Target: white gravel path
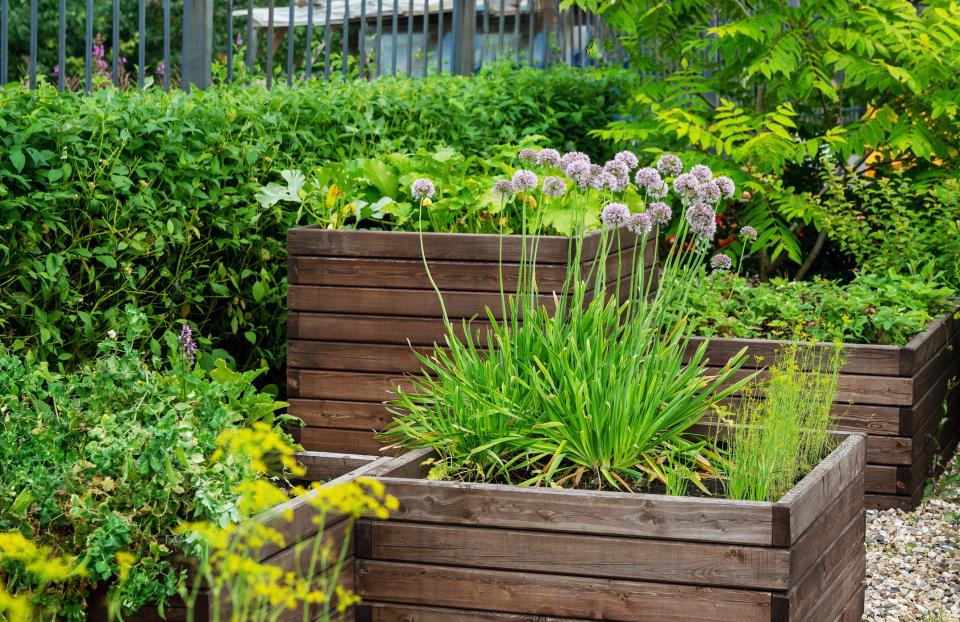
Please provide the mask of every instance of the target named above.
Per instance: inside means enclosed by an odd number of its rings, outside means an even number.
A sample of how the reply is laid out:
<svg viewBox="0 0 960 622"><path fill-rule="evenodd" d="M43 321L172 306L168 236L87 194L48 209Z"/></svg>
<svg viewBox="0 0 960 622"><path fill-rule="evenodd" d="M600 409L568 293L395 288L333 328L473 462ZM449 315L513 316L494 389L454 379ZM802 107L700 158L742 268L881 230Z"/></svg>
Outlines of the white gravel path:
<svg viewBox="0 0 960 622"><path fill-rule="evenodd" d="M960 463L954 458L932 495L914 513L895 510L867 512L866 544L867 548L867 577L865 622L960 622Z"/></svg>

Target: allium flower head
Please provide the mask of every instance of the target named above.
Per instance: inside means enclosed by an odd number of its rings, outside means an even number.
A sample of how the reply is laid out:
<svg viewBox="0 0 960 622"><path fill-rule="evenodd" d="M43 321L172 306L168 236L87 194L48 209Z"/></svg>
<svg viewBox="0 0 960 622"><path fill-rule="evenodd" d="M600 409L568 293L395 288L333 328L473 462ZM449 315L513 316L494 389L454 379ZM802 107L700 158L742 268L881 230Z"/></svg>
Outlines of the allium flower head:
<svg viewBox="0 0 960 622"><path fill-rule="evenodd" d="M621 162L627 166L628 170L636 169L639 164L637 156L632 152L624 150L615 155L614 159Z"/></svg>
<svg viewBox="0 0 960 622"><path fill-rule="evenodd" d="M750 226L744 226L740 231L740 236L751 243L756 241L758 237L758 233L756 229Z"/></svg>
<svg viewBox="0 0 960 622"><path fill-rule="evenodd" d="M702 182L708 181L712 179L713 175L711 170L707 165L697 164L690 169L690 174L698 180Z"/></svg>
<svg viewBox="0 0 960 622"><path fill-rule="evenodd" d="M661 175L667 177L675 177L681 173L683 165L679 157L673 154L666 154L661 156L657 162L656 167Z"/></svg>
<svg viewBox="0 0 960 622"><path fill-rule="evenodd" d="M659 199L666 197L669 192L669 185L665 181L661 181L659 186L652 187L647 189L647 194L648 198Z"/></svg>
<svg viewBox="0 0 960 622"><path fill-rule="evenodd" d="M566 192L567 186L562 178L554 176L548 176L543 179L542 186L544 194L553 197L562 197Z"/></svg>
<svg viewBox="0 0 960 622"><path fill-rule="evenodd" d="M713 180L720 189L725 199L726 198L731 198L735 192L735 184L728 176L718 176Z"/></svg>
<svg viewBox="0 0 960 622"><path fill-rule="evenodd" d="M192 331L188 324L183 324L178 340L181 350L186 358L191 362L195 361L196 355L197 347L192 338Z"/></svg>
<svg viewBox="0 0 960 622"><path fill-rule="evenodd" d="M523 169L519 169L514 174L511 181L515 191L520 192L536 188L538 184L538 178L536 174L531 171Z"/></svg>
<svg viewBox="0 0 960 622"><path fill-rule="evenodd" d="M605 171L618 178L623 178L628 179L630 170L626 163L622 161L614 159L605 163L604 168Z"/></svg>
<svg viewBox="0 0 960 622"><path fill-rule="evenodd" d="M700 184L697 191L697 195L700 200L712 205L717 203L721 197L722 192L718 184L713 181L707 181Z"/></svg>
<svg viewBox="0 0 960 622"><path fill-rule="evenodd" d="M518 156L521 161L525 163L531 164L536 163L537 159L537 153L535 150L528 148L524 148L519 152Z"/></svg>
<svg viewBox="0 0 960 622"><path fill-rule="evenodd" d="M593 177L591 173L590 165L589 161L579 160L575 160L568 165L565 170L568 177L582 189L589 187Z"/></svg>
<svg viewBox="0 0 960 622"><path fill-rule="evenodd" d="M648 212L632 214L627 224L627 228L632 232L641 235L647 235L653 230L653 220Z"/></svg>
<svg viewBox="0 0 960 622"><path fill-rule="evenodd" d="M421 200L433 197L435 194L435 186L431 180L424 178L418 178L412 182L411 189L411 194L415 200Z"/></svg>
<svg viewBox="0 0 960 622"><path fill-rule="evenodd" d="M698 201L687 210L686 214L686 218L692 232L704 239L712 239L716 232L716 214L712 207L705 203Z"/></svg>
<svg viewBox="0 0 960 622"><path fill-rule="evenodd" d="M634 176L634 180L638 187L648 191L654 188L659 188L662 183L662 179L659 173L655 168L649 167L643 167L638 170Z"/></svg>
<svg viewBox="0 0 960 622"><path fill-rule="evenodd" d="M585 162L589 167L590 161L589 156L581 152L575 152L577 151L564 154L561 158L560 163L560 167L572 180L572 177L568 170L568 169L573 162L581 161Z"/></svg>
<svg viewBox="0 0 960 622"><path fill-rule="evenodd" d="M501 195L506 195L513 194L515 190L511 181L506 179L501 179L496 181L493 187L494 193Z"/></svg>
<svg viewBox="0 0 960 622"><path fill-rule="evenodd" d="M600 219L605 225L612 226L616 226L630 221L631 215L629 208L625 204L619 203L608 203L601 212Z"/></svg>
<svg viewBox="0 0 960 622"><path fill-rule="evenodd" d="M693 175L688 173L678 175L674 180L673 185L675 191L684 198L689 198L697 195L700 184L698 180Z"/></svg>
<svg viewBox="0 0 960 622"><path fill-rule="evenodd" d="M719 272L724 272L730 270L732 266L732 259L727 255L722 253L718 253L711 258L710 265L713 270Z"/></svg>
<svg viewBox="0 0 960 622"><path fill-rule="evenodd" d="M657 224L662 225L668 225L672 217L672 210L666 203L660 202L653 202L648 205L646 210Z"/></svg>
<svg viewBox="0 0 960 622"><path fill-rule="evenodd" d="M550 148L546 148L539 151L536 157L536 164L543 166L547 166L556 167L560 166L561 161L561 157L558 151Z"/></svg>
<svg viewBox="0 0 960 622"><path fill-rule="evenodd" d="M605 181L607 188L614 192L623 192L629 187L629 178L625 176L623 177L619 177L611 174L605 171L602 175Z"/></svg>

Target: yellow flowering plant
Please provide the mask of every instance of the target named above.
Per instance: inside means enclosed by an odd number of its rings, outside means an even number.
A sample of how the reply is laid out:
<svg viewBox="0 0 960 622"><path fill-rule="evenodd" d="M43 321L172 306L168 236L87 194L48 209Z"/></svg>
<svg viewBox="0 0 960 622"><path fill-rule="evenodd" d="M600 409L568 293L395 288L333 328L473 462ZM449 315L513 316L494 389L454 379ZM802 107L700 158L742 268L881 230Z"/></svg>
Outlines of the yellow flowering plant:
<svg viewBox="0 0 960 622"><path fill-rule="evenodd" d="M276 620L289 611L299 612L305 620L329 620L333 613L342 613L359 599L353 592L341 586L339 581L355 521L365 516L384 519L397 505L396 499L386 494L380 481L363 477L329 486L314 482L308 487L283 488L277 475L294 478L304 476L304 470L296 461L294 450L282 435L268 425L258 423L248 428L224 431L217 439L219 449L212 458L220 462L245 461L265 477L238 485L238 507L245 520L222 525L209 521L182 524L179 531L184 538L201 541L207 552L199 561L194 581L181 589L192 618L203 598L209 598L210 620L238 622L266 622ZM275 553L288 545L285 525L302 525L308 536L291 547L293 555Z"/></svg>

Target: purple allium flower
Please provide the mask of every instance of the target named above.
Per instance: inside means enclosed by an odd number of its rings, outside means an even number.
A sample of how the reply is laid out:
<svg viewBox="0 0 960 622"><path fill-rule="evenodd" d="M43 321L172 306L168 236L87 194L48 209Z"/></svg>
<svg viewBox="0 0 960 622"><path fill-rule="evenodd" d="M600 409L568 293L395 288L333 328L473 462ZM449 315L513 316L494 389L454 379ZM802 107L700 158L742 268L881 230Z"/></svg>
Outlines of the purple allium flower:
<svg viewBox="0 0 960 622"><path fill-rule="evenodd" d="M707 165L697 164L692 167L689 173L699 181L703 182L711 180L713 176L711 169Z"/></svg>
<svg viewBox="0 0 960 622"><path fill-rule="evenodd" d="M520 192L536 188L539 180L536 174L531 171L523 169L519 169L514 174L511 181L515 191Z"/></svg>
<svg viewBox="0 0 960 622"><path fill-rule="evenodd" d="M708 181L700 184L697 193L699 199L709 204L716 204L719 200L721 198L722 192L718 184L713 181Z"/></svg>
<svg viewBox="0 0 960 622"><path fill-rule="evenodd" d="M668 177L672 177L680 174L683 166L679 157L673 154L666 154L661 156L657 162L656 167L662 176Z"/></svg>
<svg viewBox="0 0 960 622"><path fill-rule="evenodd" d="M427 198L430 198L435 195L435 186L431 180L424 178L418 178L412 182L411 189L411 194L415 200L423 200Z"/></svg>
<svg viewBox="0 0 960 622"><path fill-rule="evenodd" d="M543 179L542 188L545 195L552 197L562 197L566 192L567 186L562 178L554 176L548 176Z"/></svg>
<svg viewBox="0 0 960 622"><path fill-rule="evenodd" d="M603 223L609 226L616 226L630 221L631 215L629 208L625 204L619 203L608 203L601 212L600 218Z"/></svg>
<svg viewBox="0 0 960 622"><path fill-rule="evenodd" d="M539 151L536 157L536 163L541 166L547 166L556 167L560 166L561 160L561 156L557 150L549 148L546 148Z"/></svg>
<svg viewBox="0 0 960 622"><path fill-rule="evenodd" d="M673 185L674 189L681 197L688 198L696 196L700 184L692 174L686 173L677 176L674 180Z"/></svg>
<svg viewBox="0 0 960 622"><path fill-rule="evenodd" d="M192 338L192 332L188 324L184 324L178 339L181 350L187 359L191 362L195 361L196 355L197 347Z"/></svg>
<svg viewBox="0 0 960 622"><path fill-rule="evenodd" d="M645 213L637 213L630 216L627 226L631 232L642 235L647 235L653 230L653 221L651 217L648 213L644 212Z"/></svg>
<svg viewBox="0 0 960 622"><path fill-rule="evenodd" d="M660 202L653 202L648 205L646 210L657 224L662 225L668 225L672 217L672 210L666 203Z"/></svg>
<svg viewBox="0 0 960 622"><path fill-rule="evenodd" d="M647 188L647 197L655 199L660 199L666 197L669 191L669 185L665 181L661 181L660 185L657 187Z"/></svg>
<svg viewBox="0 0 960 622"><path fill-rule="evenodd" d="M537 159L537 153L534 149L526 148L520 151L518 155L519 158L522 162L530 164L536 163Z"/></svg>
<svg viewBox="0 0 960 622"><path fill-rule="evenodd" d="M568 165L565 171L568 177L582 189L588 188L593 178L590 168L591 166L588 161L580 160L575 160Z"/></svg>
<svg viewBox="0 0 960 622"><path fill-rule="evenodd" d="M716 213L708 204L698 201L687 210L686 214L686 218L691 230L700 237L707 239L712 239L716 231Z"/></svg>
<svg viewBox="0 0 960 622"><path fill-rule="evenodd" d="M629 186L629 177L618 177L604 171L603 175L607 187L614 192L624 192Z"/></svg>
<svg viewBox="0 0 960 622"><path fill-rule="evenodd" d="M584 153L575 151L563 155L560 162L560 167L572 180L572 176L568 171L568 169L573 162L582 161L589 165L590 161L589 157Z"/></svg>
<svg viewBox="0 0 960 622"><path fill-rule="evenodd" d="M710 265L713 270L719 272L724 272L730 270L732 266L732 259L727 255L722 253L718 253L711 258Z"/></svg>
<svg viewBox="0 0 960 622"><path fill-rule="evenodd" d="M735 184L728 176L718 176L713 180L720 189L725 198L731 198L735 192Z"/></svg>
<svg viewBox="0 0 960 622"><path fill-rule="evenodd" d="M513 194L515 190L511 181L506 179L501 179L496 181L493 187L493 190L496 194L505 195Z"/></svg>
<svg viewBox="0 0 960 622"><path fill-rule="evenodd" d="M625 162L618 160L609 160L603 167L605 171L618 178L623 178L628 179L630 170Z"/></svg>
<svg viewBox="0 0 960 622"><path fill-rule="evenodd" d="M751 243L756 241L758 237L758 233L754 227L748 226L744 226L740 231L740 236Z"/></svg>
<svg viewBox="0 0 960 622"><path fill-rule="evenodd" d="M630 170L636 169L639 164L637 156L631 152L625 150L619 152L614 156L614 160L621 162Z"/></svg>
<svg viewBox="0 0 960 622"><path fill-rule="evenodd" d="M243 39L241 35L239 34L238 34L235 42L237 46L242 46L243 44Z"/></svg>
<svg viewBox="0 0 960 622"><path fill-rule="evenodd" d="M652 189L659 189L663 182L659 173L655 168L649 167L643 167L638 170L634 177L634 180L638 187L643 189L649 192Z"/></svg>

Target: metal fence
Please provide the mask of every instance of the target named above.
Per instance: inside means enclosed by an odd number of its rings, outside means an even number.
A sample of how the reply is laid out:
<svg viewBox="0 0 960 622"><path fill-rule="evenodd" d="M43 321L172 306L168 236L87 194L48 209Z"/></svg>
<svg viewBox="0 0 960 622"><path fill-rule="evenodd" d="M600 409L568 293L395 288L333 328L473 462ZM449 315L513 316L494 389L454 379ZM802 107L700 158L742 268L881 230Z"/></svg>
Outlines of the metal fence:
<svg viewBox="0 0 960 622"><path fill-rule="evenodd" d="M34 88L43 81L55 83L59 89L90 91L105 84L143 88L155 83L166 89L177 86L205 88L218 82L261 81L267 86L339 74L370 79L386 75L425 76L442 72L469 74L494 61L542 67L559 62L581 67L619 61L622 53L609 29L596 16L576 8L559 10L552 0L291 0L284 6L270 0L69 0L0 0L0 85L16 80Z"/></svg>

